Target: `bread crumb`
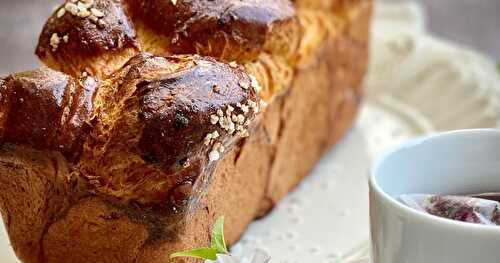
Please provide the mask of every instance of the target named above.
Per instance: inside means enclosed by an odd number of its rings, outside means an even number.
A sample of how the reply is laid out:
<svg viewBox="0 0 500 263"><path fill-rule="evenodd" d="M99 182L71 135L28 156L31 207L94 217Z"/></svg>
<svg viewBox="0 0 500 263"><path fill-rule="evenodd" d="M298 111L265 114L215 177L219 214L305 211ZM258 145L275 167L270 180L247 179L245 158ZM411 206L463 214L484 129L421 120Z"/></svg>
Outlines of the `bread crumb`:
<svg viewBox="0 0 500 263"><path fill-rule="evenodd" d="M210 134L209 132L204 139L204 144L207 146L211 144L212 136L211 132Z"/></svg>
<svg viewBox="0 0 500 263"><path fill-rule="evenodd" d="M90 20L94 23L98 23L99 19L95 16L93 15L91 15L88 17L89 19Z"/></svg>
<svg viewBox="0 0 500 263"><path fill-rule="evenodd" d="M248 103L249 108L254 112L257 113L259 112L258 104L256 102L249 100Z"/></svg>
<svg viewBox="0 0 500 263"><path fill-rule="evenodd" d="M58 11L57 16L59 18L63 16L67 11L73 15L73 16L77 16L81 18L87 18L94 23L102 27L106 26L106 21L102 20L105 16L104 12L92 6L94 5L94 0L81 0L79 1L72 1L65 4L64 8L62 8Z"/></svg>
<svg viewBox="0 0 500 263"><path fill-rule="evenodd" d="M57 11L56 17L57 15L57 18L60 18L64 16L66 12L66 9L63 7L61 8Z"/></svg>
<svg viewBox="0 0 500 263"><path fill-rule="evenodd" d="M244 124L245 120L245 119L244 115L240 114L237 116L237 120L238 124Z"/></svg>
<svg viewBox="0 0 500 263"><path fill-rule="evenodd" d="M85 18L91 15L91 14L87 7L88 6L81 2L78 2L77 5L78 11L77 16L82 17L80 18Z"/></svg>
<svg viewBox="0 0 500 263"><path fill-rule="evenodd" d="M238 63L234 61L231 61L229 64L230 67L234 68L238 68Z"/></svg>
<svg viewBox="0 0 500 263"><path fill-rule="evenodd" d="M234 122L230 121L228 126L227 129L227 130L230 135L234 134L235 130L236 131Z"/></svg>
<svg viewBox="0 0 500 263"><path fill-rule="evenodd" d="M67 11L71 14L75 16L78 14L78 9L77 5L73 4L75 3L67 2L69 3L66 3L64 7L66 11Z"/></svg>
<svg viewBox="0 0 500 263"><path fill-rule="evenodd" d="M210 120L211 124L215 125L216 124L219 122L219 117L216 115L212 114L210 117Z"/></svg>
<svg viewBox="0 0 500 263"><path fill-rule="evenodd" d="M213 147L209 154L209 161L211 162L219 160L221 156L221 154L225 152L226 150L222 143L221 142L217 142Z"/></svg>
<svg viewBox="0 0 500 263"><path fill-rule="evenodd" d="M210 146L208 145L212 144L213 140L214 140L221 136L220 135L218 132L219 131L215 131L211 133L208 133L204 139L204 143L206 146Z"/></svg>
<svg viewBox="0 0 500 263"><path fill-rule="evenodd" d="M245 112L245 114L249 112L249 106L247 105L242 105L240 104L239 108L241 109L244 114Z"/></svg>
<svg viewBox="0 0 500 263"><path fill-rule="evenodd" d="M211 162L218 161L220 158L220 153L218 151L212 150L209 154L209 161Z"/></svg>
<svg viewBox="0 0 500 263"><path fill-rule="evenodd" d="M251 75L250 76L251 82L250 86L254 89L255 93L259 94L261 90L262 89L255 76Z"/></svg>
<svg viewBox="0 0 500 263"><path fill-rule="evenodd" d="M225 147L222 145L223 144L219 142L215 144L213 148L213 151L216 151L220 153L224 153L225 151Z"/></svg>
<svg viewBox="0 0 500 263"><path fill-rule="evenodd" d="M93 16L96 16L94 17L100 18L104 17L104 13L101 11L95 8L91 8L90 10Z"/></svg>
<svg viewBox="0 0 500 263"><path fill-rule="evenodd" d="M50 44L52 48L52 51L55 52L57 50L60 43L60 39L57 33L53 33L50 39Z"/></svg>
<svg viewBox="0 0 500 263"><path fill-rule="evenodd" d="M249 84L246 82L242 80L240 80L238 84L239 84L239 86L245 90L248 90L249 88Z"/></svg>
<svg viewBox="0 0 500 263"><path fill-rule="evenodd" d="M106 23L103 19L99 19L98 21L98 25L102 27L103 27L107 24Z"/></svg>

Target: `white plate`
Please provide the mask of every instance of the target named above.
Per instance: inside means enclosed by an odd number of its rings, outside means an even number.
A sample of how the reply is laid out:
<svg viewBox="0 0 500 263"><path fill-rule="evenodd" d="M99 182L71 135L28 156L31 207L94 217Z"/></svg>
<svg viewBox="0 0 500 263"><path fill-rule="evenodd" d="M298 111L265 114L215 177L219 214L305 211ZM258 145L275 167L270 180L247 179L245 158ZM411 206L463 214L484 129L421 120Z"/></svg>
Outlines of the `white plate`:
<svg viewBox="0 0 500 263"><path fill-rule="evenodd" d="M318 164L310 176L267 217L252 224L240 243L233 248L234 253L253 247L263 248L271 254L273 263L297 262L340 263L346 262L359 263L368 261L368 210L367 177L372 159L385 148L409 138L439 130L479 127L496 127L499 119L500 77L493 62L475 53L428 36L424 29L424 21L420 8L414 4L379 4L376 7L371 70L367 80L368 99L354 128L344 140ZM0 263L18 262L11 249L6 234L2 231L0 235Z"/></svg>

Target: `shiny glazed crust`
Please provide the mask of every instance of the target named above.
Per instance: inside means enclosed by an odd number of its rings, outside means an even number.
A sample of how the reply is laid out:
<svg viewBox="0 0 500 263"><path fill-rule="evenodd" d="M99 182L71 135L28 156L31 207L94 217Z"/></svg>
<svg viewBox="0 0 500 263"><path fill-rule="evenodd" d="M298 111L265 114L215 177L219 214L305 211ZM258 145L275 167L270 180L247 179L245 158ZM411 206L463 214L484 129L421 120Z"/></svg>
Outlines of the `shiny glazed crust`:
<svg viewBox="0 0 500 263"><path fill-rule="evenodd" d="M54 69L76 76L80 75L85 72L100 76L109 75L126 63L131 58L140 52L139 44L136 39L136 34L130 20L126 15L123 7L120 1L98 0L87 8L83 5L78 5L72 1L68 1L57 10L47 22L40 35L36 53L45 64ZM98 17L94 16L91 10L98 10L93 13L100 12Z"/></svg>
<svg viewBox="0 0 500 263"><path fill-rule="evenodd" d="M292 4L287 0L247 0L243 1L225 0L197 0L179 1L155 0L146 1L140 0L82 0L79 5L69 1L54 12L42 31L36 53L48 66L72 75L78 75L85 71L102 78L119 69L129 59L138 54L141 50L159 55L184 54L197 54L214 57L224 61L236 61L240 63L253 61L263 52L282 55L290 57L296 52L301 33L301 29ZM96 13L99 17L93 15L92 10ZM85 2L93 3L86 6Z"/></svg>
<svg viewBox="0 0 500 263"><path fill-rule="evenodd" d="M13 246L19 258L25 262L170 262L167 255L174 251L207 245L212 222L220 215L226 216L226 235L233 244L253 219L264 215L306 175L314 164L350 127L362 97L362 78L366 69L371 1L294 1L295 7L288 1L231 1L227 0L205 1L126 1L96 0L77 11L58 8L43 30L36 53L51 68L16 74L0 79L0 142L0 207ZM331 9L316 8L331 3ZM182 259L174 262L196 262Z"/></svg>

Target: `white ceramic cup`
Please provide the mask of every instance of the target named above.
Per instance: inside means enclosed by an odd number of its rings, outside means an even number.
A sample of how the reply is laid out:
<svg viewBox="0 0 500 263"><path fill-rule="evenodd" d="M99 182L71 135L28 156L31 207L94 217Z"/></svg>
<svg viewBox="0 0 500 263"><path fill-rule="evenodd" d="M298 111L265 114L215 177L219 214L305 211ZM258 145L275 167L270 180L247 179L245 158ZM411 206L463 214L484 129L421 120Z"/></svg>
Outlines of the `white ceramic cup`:
<svg viewBox="0 0 500 263"><path fill-rule="evenodd" d="M402 194L422 193L431 194L466 194L490 192L500 192L500 130L484 129L480 130L465 130L444 133L410 141L383 155L375 164L372 170L370 181L370 208L372 251L373 263L500 263L500 226L487 226L460 222L437 217L410 208L401 203L396 198Z"/></svg>

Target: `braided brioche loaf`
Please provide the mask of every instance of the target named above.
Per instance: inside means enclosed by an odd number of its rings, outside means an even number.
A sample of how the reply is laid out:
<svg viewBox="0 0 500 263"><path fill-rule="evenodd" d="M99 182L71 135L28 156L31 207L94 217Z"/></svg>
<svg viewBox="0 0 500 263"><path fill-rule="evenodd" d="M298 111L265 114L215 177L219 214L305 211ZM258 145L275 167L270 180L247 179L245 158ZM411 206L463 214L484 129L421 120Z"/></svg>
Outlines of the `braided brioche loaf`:
<svg viewBox="0 0 500 263"><path fill-rule="evenodd" d="M366 69L371 1L367 0L150 0L70 0L56 10L43 29L35 54L49 67L11 75L0 80L0 206L13 248L22 262L169 262L168 255L174 251L207 245L212 222L220 215L226 216L226 236L233 244L253 219L264 215L306 175L314 164L350 127L361 99L362 78Z"/></svg>

